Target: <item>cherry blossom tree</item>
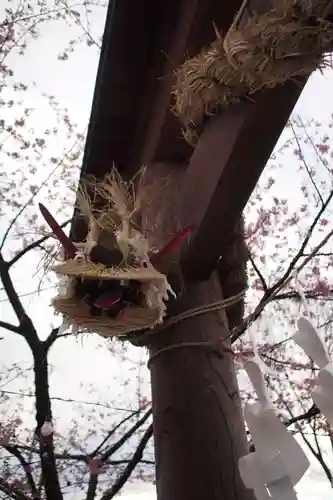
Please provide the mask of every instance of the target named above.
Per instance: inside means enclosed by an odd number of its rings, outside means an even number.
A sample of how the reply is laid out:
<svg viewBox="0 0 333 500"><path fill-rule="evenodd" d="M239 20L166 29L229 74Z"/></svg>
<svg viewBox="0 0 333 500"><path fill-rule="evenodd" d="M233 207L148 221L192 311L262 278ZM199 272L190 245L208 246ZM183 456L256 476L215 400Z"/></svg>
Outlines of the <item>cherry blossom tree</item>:
<svg viewBox="0 0 333 500"><path fill-rule="evenodd" d="M328 453L332 448L332 430L311 399L311 392L318 367L299 350L295 348L290 338L297 328L296 322L301 315L307 317L321 332L330 354L332 353L332 315L330 306L332 291L332 229L330 223L332 212L331 202L333 197L330 138L332 125L332 115L327 116L327 122L319 123L314 119L306 121L299 116L293 114L247 207L247 217L250 222L247 228L247 242L250 254L249 277L248 314L243 323L233 331L233 340L237 339L237 355L241 358L253 352L253 339L262 358L275 372L276 376L268 376L269 389L273 400L287 426L296 434L300 435L301 439L320 464L330 484L333 485L332 470ZM281 188L281 182L293 185L291 190ZM243 395L248 401L253 395L246 390ZM252 342L245 334L248 329L252 334Z"/></svg>
<svg viewBox="0 0 333 500"><path fill-rule="evenodd" d="M83 493L88 500L104 493L105 498L112 498L126 482L136 467L136 477L150 478L153 463L150 449L147 445L152 433L149 402L141 392L140 372L143 361L136 357L133 361L124 346L108 345L110 364L114 358L126 364L130 375L123 376L121 382L124 387L132 378L138 386L133 398L112 400L89 386L82 384L86 398L82 400L53 395L53 374L57 367L52 365L51 357L56 343L63 343L66 350L67 333L59 333L60 319L45 311L45 321L40 332L38 308L29 308L30 301L48 300L55 292L56 283L53 277L45 273L44 265L53 249L54 242L38 215L36 203L42 200L51 205L67 227L72 214L85 134L71 119L68 110L62 107L53 95L40 94L37 101L43 105L43 123L39 123L40 111L31 105L31 85L17 78L16 67L36 41L41 44L46 30L56 25L70 36L61 40L57 56L59 64L68 64L82 45L99 54L101 33L94 34L93 21L96 11L106 13L104 2L77 2L70 5L66 1L9 2L3 12L0 24L0 99L1 109L0 134L0 211L1 217L0 240L1 315L2 341L12 349L14 345L23 346L24 358L29 357L30 363L12 362L10 355L2 360L0 397L1 401L0 446L0 498L62 498L67 494ZM65 433L59 430L58 417L62 412L69 415Z"/></svg>

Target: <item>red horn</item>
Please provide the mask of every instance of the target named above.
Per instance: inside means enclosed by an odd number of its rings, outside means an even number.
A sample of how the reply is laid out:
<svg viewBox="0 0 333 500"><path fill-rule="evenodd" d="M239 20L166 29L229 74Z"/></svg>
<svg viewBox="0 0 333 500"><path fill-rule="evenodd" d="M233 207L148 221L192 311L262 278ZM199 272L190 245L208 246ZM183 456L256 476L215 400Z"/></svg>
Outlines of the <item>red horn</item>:
<svg viewBox="0 0 333 500"><path fill-rule="evenodd" d="M182 230L176 233L176 234L167 245L164 246L160 251L155 254L152 255L151 259L150 259L152 264L155 265L159 262L168 254L173 251L176 247L180 245L183 240L189 235L192 229L192 226L187 226Z"/></svg>
<svg viewBox="0 0 333 500"><path fill-rule="evenodd" d="M72 243L63 230L48 210L43 204L39 203L39 209L45 220L51 229L53 233L57 238L63 247L65 254L67 258L74 258L78 250L76 246Z"/></svg>

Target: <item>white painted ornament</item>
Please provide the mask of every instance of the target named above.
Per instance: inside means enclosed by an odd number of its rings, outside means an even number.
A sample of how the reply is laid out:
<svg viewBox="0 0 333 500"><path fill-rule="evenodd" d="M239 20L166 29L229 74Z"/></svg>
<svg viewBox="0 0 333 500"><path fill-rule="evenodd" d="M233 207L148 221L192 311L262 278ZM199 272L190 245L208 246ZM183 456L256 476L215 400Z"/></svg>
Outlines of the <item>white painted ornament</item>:
<svg viewBox="0 0 333 500"><path fill-rule="evenodd" d="M333 363L330 362L330 359L325 346L319 334L310 321L303 317L298 320L298 330L292 337L295 343L301 347L308 356L319 366L320 370L316 380L317 386L312 393L312 397L314 402L326 418L330 426L333 427Z"/></svg>
<svg viewBox="0 0 333 500"><path fill-rule="evenodd" d="M258 362L258 355L243 364L258 396L259 402L252 404L244 404L244 414L256 451L239 459L239 469L241 477L246 487L254 490L257 500L298 500L294 487L301 479L309 466L309 461L300 446L275 413L272 403L269 398L262 370L264 361Z"/></svg>

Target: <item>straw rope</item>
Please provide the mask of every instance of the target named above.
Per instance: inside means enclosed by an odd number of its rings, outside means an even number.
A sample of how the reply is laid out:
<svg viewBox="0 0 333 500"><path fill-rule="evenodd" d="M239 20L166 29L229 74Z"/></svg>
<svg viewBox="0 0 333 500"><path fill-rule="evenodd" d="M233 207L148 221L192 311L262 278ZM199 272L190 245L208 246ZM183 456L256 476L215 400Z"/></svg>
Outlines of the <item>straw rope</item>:
<svg viewBox="0 0 333 500"><path fill-rule="evenodd" d="M332 8L332 1L290 0L282 0L280 5L263 15L253 15L243 22L242 18L248 1L244 0L242 5L225 37L218 33L215 41L196 56L188 60L175 72L176 80L173 92L175 98L174 111L184 125L184 134L188 141L193 143L197 135L196 129L202 125L205 117L213 114L229 105L250 98L252 94L262 89L274 87L291 79L308 76L316 69L328 66L330 62L323 56L333 42L333 24L325 18Z"/></svg>
<svg viewBox="0 0 333 500"><path fill-rule="evenodd" d="M196 307L183 312L175 316L166 319L163 323L148 331L147 331L140 335L130 336L128 339L135 345L141 346L146 345L146 340L150 339L152 335L156 336L155 335L163 331L169 327L173 325L194 317L212 312L218 311L229 307L235 304L244 298L245 290L236 295L232 297L201 306Z"/></svg>
<svg viewBox="0 0 333 500"><path fill-rule="evenodd" d="M191 348L195 347L202 348L213 351L220 356L224 353L230 354L234 357L234 352L231 348L223 345L222 340L217 342L186 342L178 344L171 345L164 348L158 350L158 351L151 355L147 362L148 369L150 369L153 361L162 354L176 349L183 348Z"/></svg>

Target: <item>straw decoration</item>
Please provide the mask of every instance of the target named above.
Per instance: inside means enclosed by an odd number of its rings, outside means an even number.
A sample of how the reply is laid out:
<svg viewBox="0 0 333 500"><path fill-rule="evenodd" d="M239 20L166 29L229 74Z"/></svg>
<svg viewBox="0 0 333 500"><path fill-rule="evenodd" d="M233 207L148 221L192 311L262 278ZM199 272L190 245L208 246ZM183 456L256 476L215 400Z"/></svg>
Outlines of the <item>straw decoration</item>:
<svg viewBox="0 0 333 500"><path fill-rule="evenodd" d="M330 62L323 55L329 50L333 39L333 24L325 19L331 3L326 1L312 3L310 0L282 0L278 6L266 14L249 16L246 21L242 21L242 15L237 16L225 38L217 31L217 38L211 45L196 56L186 61L176 72L176 81L173 91L175 100L174 111L184 125L184 136L190 142L195 142L197 134L196 130L203 122L205 117L215 113L229 105L251 98L252 94L262 89L274 87L291 79L308 76L315 70L325 68ZM246 0L243 4L242 14L246 5Z"/></svg>
<svg viewBox="0 0 333 500"><path fill-rule="evenodd" d="M115 168L101 181L90 178L80 187L77 197L77 209L88 225L88 231L85 241L72 243L45 206L40 205L41 212L56 237L63 247L62 260L53 265L52 269L56 272L60 279L58 295L52 302L56 312L63 315L66 323L87 331L111 337L154 327L157 323L162 323L166 313L166 303L170 297L175 295L169 284L165 275L156 268L166 255L182 242L189 233L189 228L180 232L163 248L156 252L149 245L148 235L142 233L140 229L140 215L142 211L152 199L152 191L144 184L144 168L129 182L124 181Z"/></svg>

